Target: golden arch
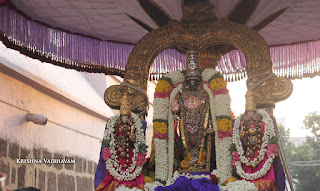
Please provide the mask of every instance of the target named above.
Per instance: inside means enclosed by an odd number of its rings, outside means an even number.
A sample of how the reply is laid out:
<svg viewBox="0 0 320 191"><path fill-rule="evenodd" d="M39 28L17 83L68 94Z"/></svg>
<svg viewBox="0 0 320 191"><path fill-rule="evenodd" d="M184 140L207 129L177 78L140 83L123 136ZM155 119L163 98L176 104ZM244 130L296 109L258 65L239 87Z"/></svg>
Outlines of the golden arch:
<svg viewBox="0 0 320 191"><path fill-rule="evenodd" d="M146 91L147 87L147 82L151 65L158 54L165 49L176 46L187 47L192 43L202 51L209 47L216 44L228 44L237 48L243 52L245 56L247 64L247 74L248 78L247 85L249 88L264 78L267 74L272 73L272 63L268 46L262 37L255 31L244 25L231 22L224 19L215 19L204 22L172 21L167 25L151 32L144 36L135 46L130 55L125 71L124 82L127 86L112 86L105 91L105 100L108 105L112 107L118 107L120 104L120 99L124 91L133 94L132 99L132 108L137 111L143 111L147 106L148 100L141 92ZM273 77L272 80L263 83L259 87L252 91L256 101L256 106L266 107L274 106L274 102L283 100L290 96L292 89L292 85L291 81L284 78ZM279 84L277 89L271 88L274 83ZM269 94L267 101L263 97L265 93Z"/></svg>

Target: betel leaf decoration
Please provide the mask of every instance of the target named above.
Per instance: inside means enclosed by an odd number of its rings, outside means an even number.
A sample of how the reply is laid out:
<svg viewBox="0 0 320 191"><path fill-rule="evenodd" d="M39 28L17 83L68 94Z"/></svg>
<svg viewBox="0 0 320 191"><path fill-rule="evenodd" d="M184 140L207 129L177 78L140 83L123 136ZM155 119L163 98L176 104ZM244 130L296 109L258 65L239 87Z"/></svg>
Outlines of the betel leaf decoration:
<svg viewBox="0 0 320 191"><path fill-rule="evenodd" d="M237 151L236 146L233 142L231 145L230 143L230 147L229 150L231 153Z"/></svg>
<svg viewBox="0 0 320 191"><path fill-rule="evenodd" d="M110 148L110 144L111 140L108 138L104 139L103 138L102 145L105 149L106 148Z"/></svg>
<svg viewBox="0 0 320 191"><path fill-rule="evenodd" d="M143 153L147 151L148 145L147 145L143 143L142 143L138 145L138 149L139 153Z"/></svg>
<svg viewBox="0 0 320 191"><path fill-rule="evenodd" d="M278 138L274 136L272 136L269 140L269 144L278 144Z"/></svg>

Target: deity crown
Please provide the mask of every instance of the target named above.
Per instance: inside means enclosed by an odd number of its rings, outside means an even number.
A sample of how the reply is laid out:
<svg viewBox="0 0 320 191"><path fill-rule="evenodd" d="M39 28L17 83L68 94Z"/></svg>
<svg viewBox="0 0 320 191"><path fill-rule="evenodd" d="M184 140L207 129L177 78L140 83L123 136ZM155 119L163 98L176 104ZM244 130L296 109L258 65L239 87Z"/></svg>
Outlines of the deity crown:
<svg viewBox="0 0 320 191"><path fill-rule="evenodd" d="M199 51L192 47L190 47L186 54L187 55L187 59L186 74L185 78L188 79L196 78L197 79L201 78L200 68L199 59Z"/></svg>
<svg viewBox="0 0 320 191"><path fill-rule="evenodd" d="M130 103L130 96L127 95L127 93L124 93L121 99L120 114L123 115L127 115L125 114L129 115L131 114Z"/></svg>

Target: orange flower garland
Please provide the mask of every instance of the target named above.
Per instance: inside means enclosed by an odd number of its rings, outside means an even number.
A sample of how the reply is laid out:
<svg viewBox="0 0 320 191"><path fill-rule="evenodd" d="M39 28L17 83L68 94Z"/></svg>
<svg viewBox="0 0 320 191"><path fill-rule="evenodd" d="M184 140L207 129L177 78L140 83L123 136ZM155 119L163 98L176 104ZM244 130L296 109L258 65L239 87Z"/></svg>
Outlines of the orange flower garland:
<svg viewBox="0 0 320 191"><path fill-rule="evenodd" d="M210 82L210 88L212 91L224 88L226 88L227 84L227 83L223 78L217 77L219 78L214 79L211 81Z"/></svg>
<svg viewBox="0 0 320 191"><path fill-rule="evenodd" d="M232 130L233 130L232 126L232 122L230 117L222 116L218 116L216 121L217 123L218 137L221 138L230 137L232 134Z"/></svg>
<svg viewBox="0 0 320 191"><path fill-rule="evenodd" d="M153 123L154 133L157 134L166 134L167 132L167 124L164 122L156 121Z"/></svg>
<svg viewBox="0 0 320 191"><path fill-rule="evenodd" d="M159 80L155 89L155 92L163 93L167 93L171 91L172 90L172 86L171 85L168 81L164 80L160 80L160 82Z"/></svg>

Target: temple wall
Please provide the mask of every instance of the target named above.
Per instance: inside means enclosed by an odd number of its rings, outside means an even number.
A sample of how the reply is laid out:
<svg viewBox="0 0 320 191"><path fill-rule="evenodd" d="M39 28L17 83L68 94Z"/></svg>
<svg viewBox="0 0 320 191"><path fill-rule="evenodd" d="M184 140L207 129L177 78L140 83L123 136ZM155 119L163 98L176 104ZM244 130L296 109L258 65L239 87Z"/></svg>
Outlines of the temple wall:
<svg viewBox="0 0 320 191"><path fill-rule="evenodd" d="M25 76L20 76L14 72L9 72L0 62L0 171L5 172L8 176L6 182L7 188L14 189L28 187L34 187L38 188L42 191L68 191L73 190L84 191L93 190L93 185L94 175L99 156L100 147L107 118L100 113L93 110L69 99L61 92L44 90L48 87L45 82L31 80ZM48 123L44 126L35 124L26 120L26 113L33 113L40 114L48 118ZM54 163L45 164L43 159L64 159L62 158L74 159L75 164L64 164ZM42 160L42 164L30 164L18 163L24 158Z"/></svg>

